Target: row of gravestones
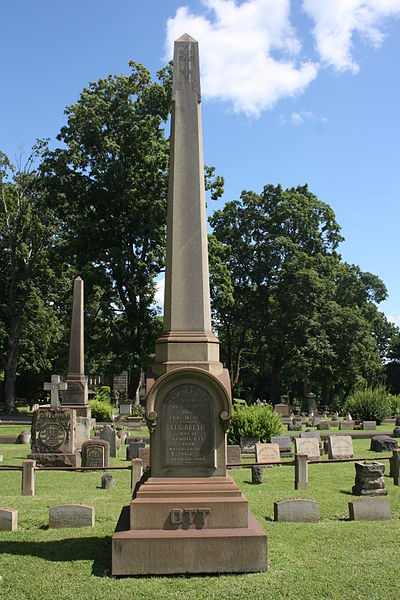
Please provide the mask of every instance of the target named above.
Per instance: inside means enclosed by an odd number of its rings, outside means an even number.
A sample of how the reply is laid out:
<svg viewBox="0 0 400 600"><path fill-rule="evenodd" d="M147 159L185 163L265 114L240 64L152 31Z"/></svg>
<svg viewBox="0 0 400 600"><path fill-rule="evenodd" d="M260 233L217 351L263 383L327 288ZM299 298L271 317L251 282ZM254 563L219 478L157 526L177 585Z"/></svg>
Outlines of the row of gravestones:
<svg viewBox="0 0 400 600"><path fill-rule="evenodd" d="M319 522L319 506L317 502L309 499L289 499L274 503L274 521L293 522ZM349 514L349 520L387 520L391 519L390 506L389 500L376 498L361 498L348 502Z"/></svg>
<svg viewBox="0 0 400 600"><path fill-rule="evenodd" d="M305 431L300 434L300 437L294 438L295 448L296 454L306 454L309 460L317 460L324 451L328 454L329 459L352 458L354 457L353 445L351 436L332 435L325 439L323 446L319 432L315 431ZM262 462L279 463L282 457L288 457L292 456L292 440L290 436L272 436L270 444L261 444L258 438L241 438L240 451L245 454L247 453L256 454L256 462ZM397 449L397 440L384 434L372 437L370 451L382 452ZM229 445L228 448L228 458L227 463L229 466Z"/></svg>
<svg viewBox="0 0 400 600"><path fill-rule="evenodd" d="M89 527L93 527L95 522L94 510L93 506L82 504L71 503L54 506L49 509L49 528L66 528ZM18 513L17 509L0 507L0 531L16 531L18 528Z"/></svg>
<svg viewBox="0 0 400 600"><path fill-rule="evenodd" d="M306 424L310 426L316 426L318 430L329 430L331 425L337 426L337 422L340 430L353 430L355 426L355 421L349 421L345 420L341 421L336 421L332 419L332 421L322 420L320 418L314 417L311 421L309 418L308 422L305 418L300 417L296 417L290 420L288 424L288 431L302 431L303 424ZM376 430L377 425L376 421L361 421L361 426L362 430Z"/></svg>
<svg viewBox="0 0 400 600"><path fill-rule="evenodd" d="M93 527L95 522L94 507L89 505L79 504L64 504L49 508L49 528L66 528ZM309 499L289 499L274 503L274 520L284 522L319 522L319 506L317 502ZM391 518L390 505L388 499L366 498L361 498L348 503L350 520L383 520ZM0 531L16 531L18 527L18 510L0 507Z"/></svg>

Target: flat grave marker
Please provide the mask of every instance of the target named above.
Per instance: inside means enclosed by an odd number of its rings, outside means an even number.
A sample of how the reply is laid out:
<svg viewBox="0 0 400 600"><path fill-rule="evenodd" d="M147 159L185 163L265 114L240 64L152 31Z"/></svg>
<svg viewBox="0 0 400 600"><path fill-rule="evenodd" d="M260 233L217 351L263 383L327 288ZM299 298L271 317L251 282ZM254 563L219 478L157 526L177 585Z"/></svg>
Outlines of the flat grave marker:
<svg viewBox="0 0 400 600"><path fill-rule="evenodd" d="M66 504L58 505L49 509L49 528L69 528L92 527L94 526L95 519L94 514L94 507L89 505L72 503Z"/></svg>
<svg viewBox="0 0 400 600"><path fill-rule="evenodd" d="M348 502L350 520L391 520L390 503L388 499L373 498L362 498Z"/></svg>
<svg viewBox="0 0 400 600"><path fill-rule="evenodd" d="M316 501L305 499L289 499L278 502L274 502L274 521L295 522L319 522L319 506Z"/></svg>

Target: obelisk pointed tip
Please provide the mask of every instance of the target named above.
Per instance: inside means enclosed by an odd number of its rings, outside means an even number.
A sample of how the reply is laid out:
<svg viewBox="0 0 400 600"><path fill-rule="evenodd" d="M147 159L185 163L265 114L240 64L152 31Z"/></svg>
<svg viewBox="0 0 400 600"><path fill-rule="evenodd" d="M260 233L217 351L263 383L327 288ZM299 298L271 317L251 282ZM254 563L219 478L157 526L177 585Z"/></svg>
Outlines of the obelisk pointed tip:
<svg viewBox="0 0 400 600"><path fill-rule="evenodd" d="M83 281L81 277L79 276L78 275L75 279L75 281Z"/></svg>
<svg viewBox="0 0 400 600"><path fill-rule="evenodd" d="M185 33L176 40L176 42L196 42L197 44L197 40L196 40L188 34L186 33Z"/></svg>

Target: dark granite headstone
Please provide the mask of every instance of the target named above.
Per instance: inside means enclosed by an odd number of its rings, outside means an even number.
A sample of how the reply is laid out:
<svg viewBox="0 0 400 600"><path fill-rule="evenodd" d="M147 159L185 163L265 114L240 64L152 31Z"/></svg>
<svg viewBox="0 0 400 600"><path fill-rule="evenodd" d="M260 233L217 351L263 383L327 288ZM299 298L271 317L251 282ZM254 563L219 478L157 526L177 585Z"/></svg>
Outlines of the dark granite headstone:
<svg viewBox="0 0 400 600"><path fill-rule="evenodd" d="M291 437L288 435L284 435L280 436L272 436L271 439L271 443L277 443L279 446L280 453L281 457L290 457L293 455L292 450L292 444Z"/></svg>
<svg viewBox="0 0 400 600"><path fill-rule="evenodd" d="M242 464L241 463L241 455L240 446L238 445L227 445L227 466L236 465ZM234 467L230 467L233 468L241 468L238 466Z"/></svg>
<svg viewBox="0 0 400 600"><path fill-rule="evenodd" d="M145 442L139 442L135 441L137 442L130 442L126 449L126 458L127 460L131 460L139 457L139 449L141 448L145 448L146 446Z"/></svg>

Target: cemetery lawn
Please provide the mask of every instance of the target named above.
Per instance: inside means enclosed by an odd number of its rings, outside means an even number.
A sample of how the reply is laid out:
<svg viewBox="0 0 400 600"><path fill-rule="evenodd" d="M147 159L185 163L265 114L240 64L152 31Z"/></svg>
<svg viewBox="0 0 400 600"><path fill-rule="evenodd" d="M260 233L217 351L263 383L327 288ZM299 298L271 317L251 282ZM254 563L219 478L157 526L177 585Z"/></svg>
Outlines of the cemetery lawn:
<svg viewBox="0 0 400 600"><path fill-rule="evenodd" d="M116 578L110 577L111 537L122 506L129 502L130 474L128 470L113 471L117 486L109 490L100 489L101 473L37 472L36 477L36 497L20 496L21 472L0 472L0 505L18 509L18 532L0 532L0 600L138 599L250 599L385 599L398 599L400 531L400 488L393 485L393 479L385 478L390 500L392 520L379 522L348 522L348 501L354 498L351 494L355 471L353 463L339 464L317 464L309 466L309 485L307 490L294 490L294 466L265 469L263 485L252 486L250 469L232 470L231 474L247 498L251 509L268 534L268 572L241 575ZM95 528L52 530L47 529L49 507L66 502L91 503L95 508ZM294 497L310 498L319 502L320 522L316 524L274 523L273 518L273 502ZM0 466L20 465L29 450L27 445L2 444L0 450L5 459ZM352 440L356 456L380 458L378 454L369 451L369 440ZM116 459L111 459L111 464L127 465L124 446Z"/></svg>

